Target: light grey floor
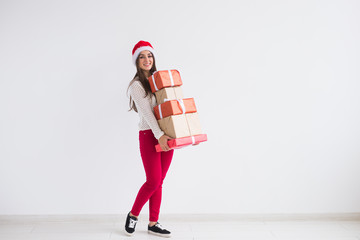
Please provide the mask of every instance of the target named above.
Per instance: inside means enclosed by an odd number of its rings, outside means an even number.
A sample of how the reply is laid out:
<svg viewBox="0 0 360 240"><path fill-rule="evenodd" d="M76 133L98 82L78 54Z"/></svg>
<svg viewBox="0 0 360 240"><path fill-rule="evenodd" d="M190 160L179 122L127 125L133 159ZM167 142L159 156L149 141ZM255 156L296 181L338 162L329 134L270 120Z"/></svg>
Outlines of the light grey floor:
<svg viewBox="0 0 360 240"><path fill-rule="evenodd" d="M329 219L323 218L318 219L302 217L303 218L285 218L237 217L221 217L208 215L200 217L191 218L178 216L174 217L169 216L165 217L160 221L162 225L172 231L172 239L191 240L235 239L258 240L264 240L268 239L275 240L360 240L360 219L355 219L333 218ZM146 217L142 217L137 225L135 235L130 238L124 234L124 226L125 214L124 216L100 217L95 216L79 217L74 216L60 217L0 217L0 240L102 240L118 240L125 239L129 240L152 239L163 239L163 238L147 234L147 224Z"/></svg>

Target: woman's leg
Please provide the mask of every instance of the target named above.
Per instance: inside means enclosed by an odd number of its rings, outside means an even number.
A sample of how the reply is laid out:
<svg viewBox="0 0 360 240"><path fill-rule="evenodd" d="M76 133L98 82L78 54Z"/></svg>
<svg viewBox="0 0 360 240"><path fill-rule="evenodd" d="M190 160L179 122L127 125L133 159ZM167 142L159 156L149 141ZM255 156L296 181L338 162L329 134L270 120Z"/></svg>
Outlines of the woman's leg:
<svg viewBox="0 0 360 240"><path fill-rule="evenodd" d="M141 210L144 205L158 188L161 184L162 180L162 168L161 153L155 151L155 146L158 142L154 136L151 130L146 130L144 131L140 131L139 133L140 151L145 171L146 175L146 182L143 184L138 193L131 211L131 215L138 216Z"/></svg>
<svg viewBox="0 0 360 240"><path fill-rule="evenodd" d="M155 192L152 195L149 200L149 210L150 214L149 218L150 222L157 223L160 211L160 210L162 195L162 184L168 170L170 166L173 155L174 150L172 150L165 152L161 152L161 168L162 172L161 178L161 182L159 186Z"/></svg>

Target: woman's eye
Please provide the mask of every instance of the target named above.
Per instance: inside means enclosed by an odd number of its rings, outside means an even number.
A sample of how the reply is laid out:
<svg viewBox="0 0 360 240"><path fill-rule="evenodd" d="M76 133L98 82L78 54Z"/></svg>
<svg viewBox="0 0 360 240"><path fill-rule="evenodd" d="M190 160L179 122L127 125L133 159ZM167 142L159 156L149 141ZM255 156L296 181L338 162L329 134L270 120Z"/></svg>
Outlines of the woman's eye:
<svg viewBox="0 0 360 240"><path fill-rule="evenodd" d="M148 58L152 58L154 56L150 55L149 54Z"/></svg>

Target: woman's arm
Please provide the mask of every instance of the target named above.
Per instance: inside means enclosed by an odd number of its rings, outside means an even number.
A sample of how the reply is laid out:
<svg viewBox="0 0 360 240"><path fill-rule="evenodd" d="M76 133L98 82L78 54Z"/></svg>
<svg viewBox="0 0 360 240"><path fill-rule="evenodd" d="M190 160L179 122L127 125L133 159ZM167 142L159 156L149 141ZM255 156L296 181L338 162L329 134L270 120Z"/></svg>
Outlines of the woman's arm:
<svg viewBox="0 0 360 240"><path fill-rule="evenodd" d="M149 99L144 97L145 95L145 91L140 82L139 81L135 81L130 85L129 90L130 94L132 98L135 103L138 113L142 115L154 134L155 138L159 140L164 134L164 133L160 128L152 110L151 100L150 102Z"/></svg>

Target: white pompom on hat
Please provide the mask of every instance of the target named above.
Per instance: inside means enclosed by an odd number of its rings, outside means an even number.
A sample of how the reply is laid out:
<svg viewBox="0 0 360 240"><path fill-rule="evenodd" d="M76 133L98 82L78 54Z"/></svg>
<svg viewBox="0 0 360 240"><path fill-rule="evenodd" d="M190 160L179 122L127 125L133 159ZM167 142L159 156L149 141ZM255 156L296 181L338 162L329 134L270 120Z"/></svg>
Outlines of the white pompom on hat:
<svg viewBox="0 0 360 240"><path fill-rule="evenodd" d="M142 41L142 40L135 45L132 51L132 60L134 65L136 65L136 62L137 58L142 51L147 50L151 52L154 56L154 49L150 43L146 41Z"/></svg>

